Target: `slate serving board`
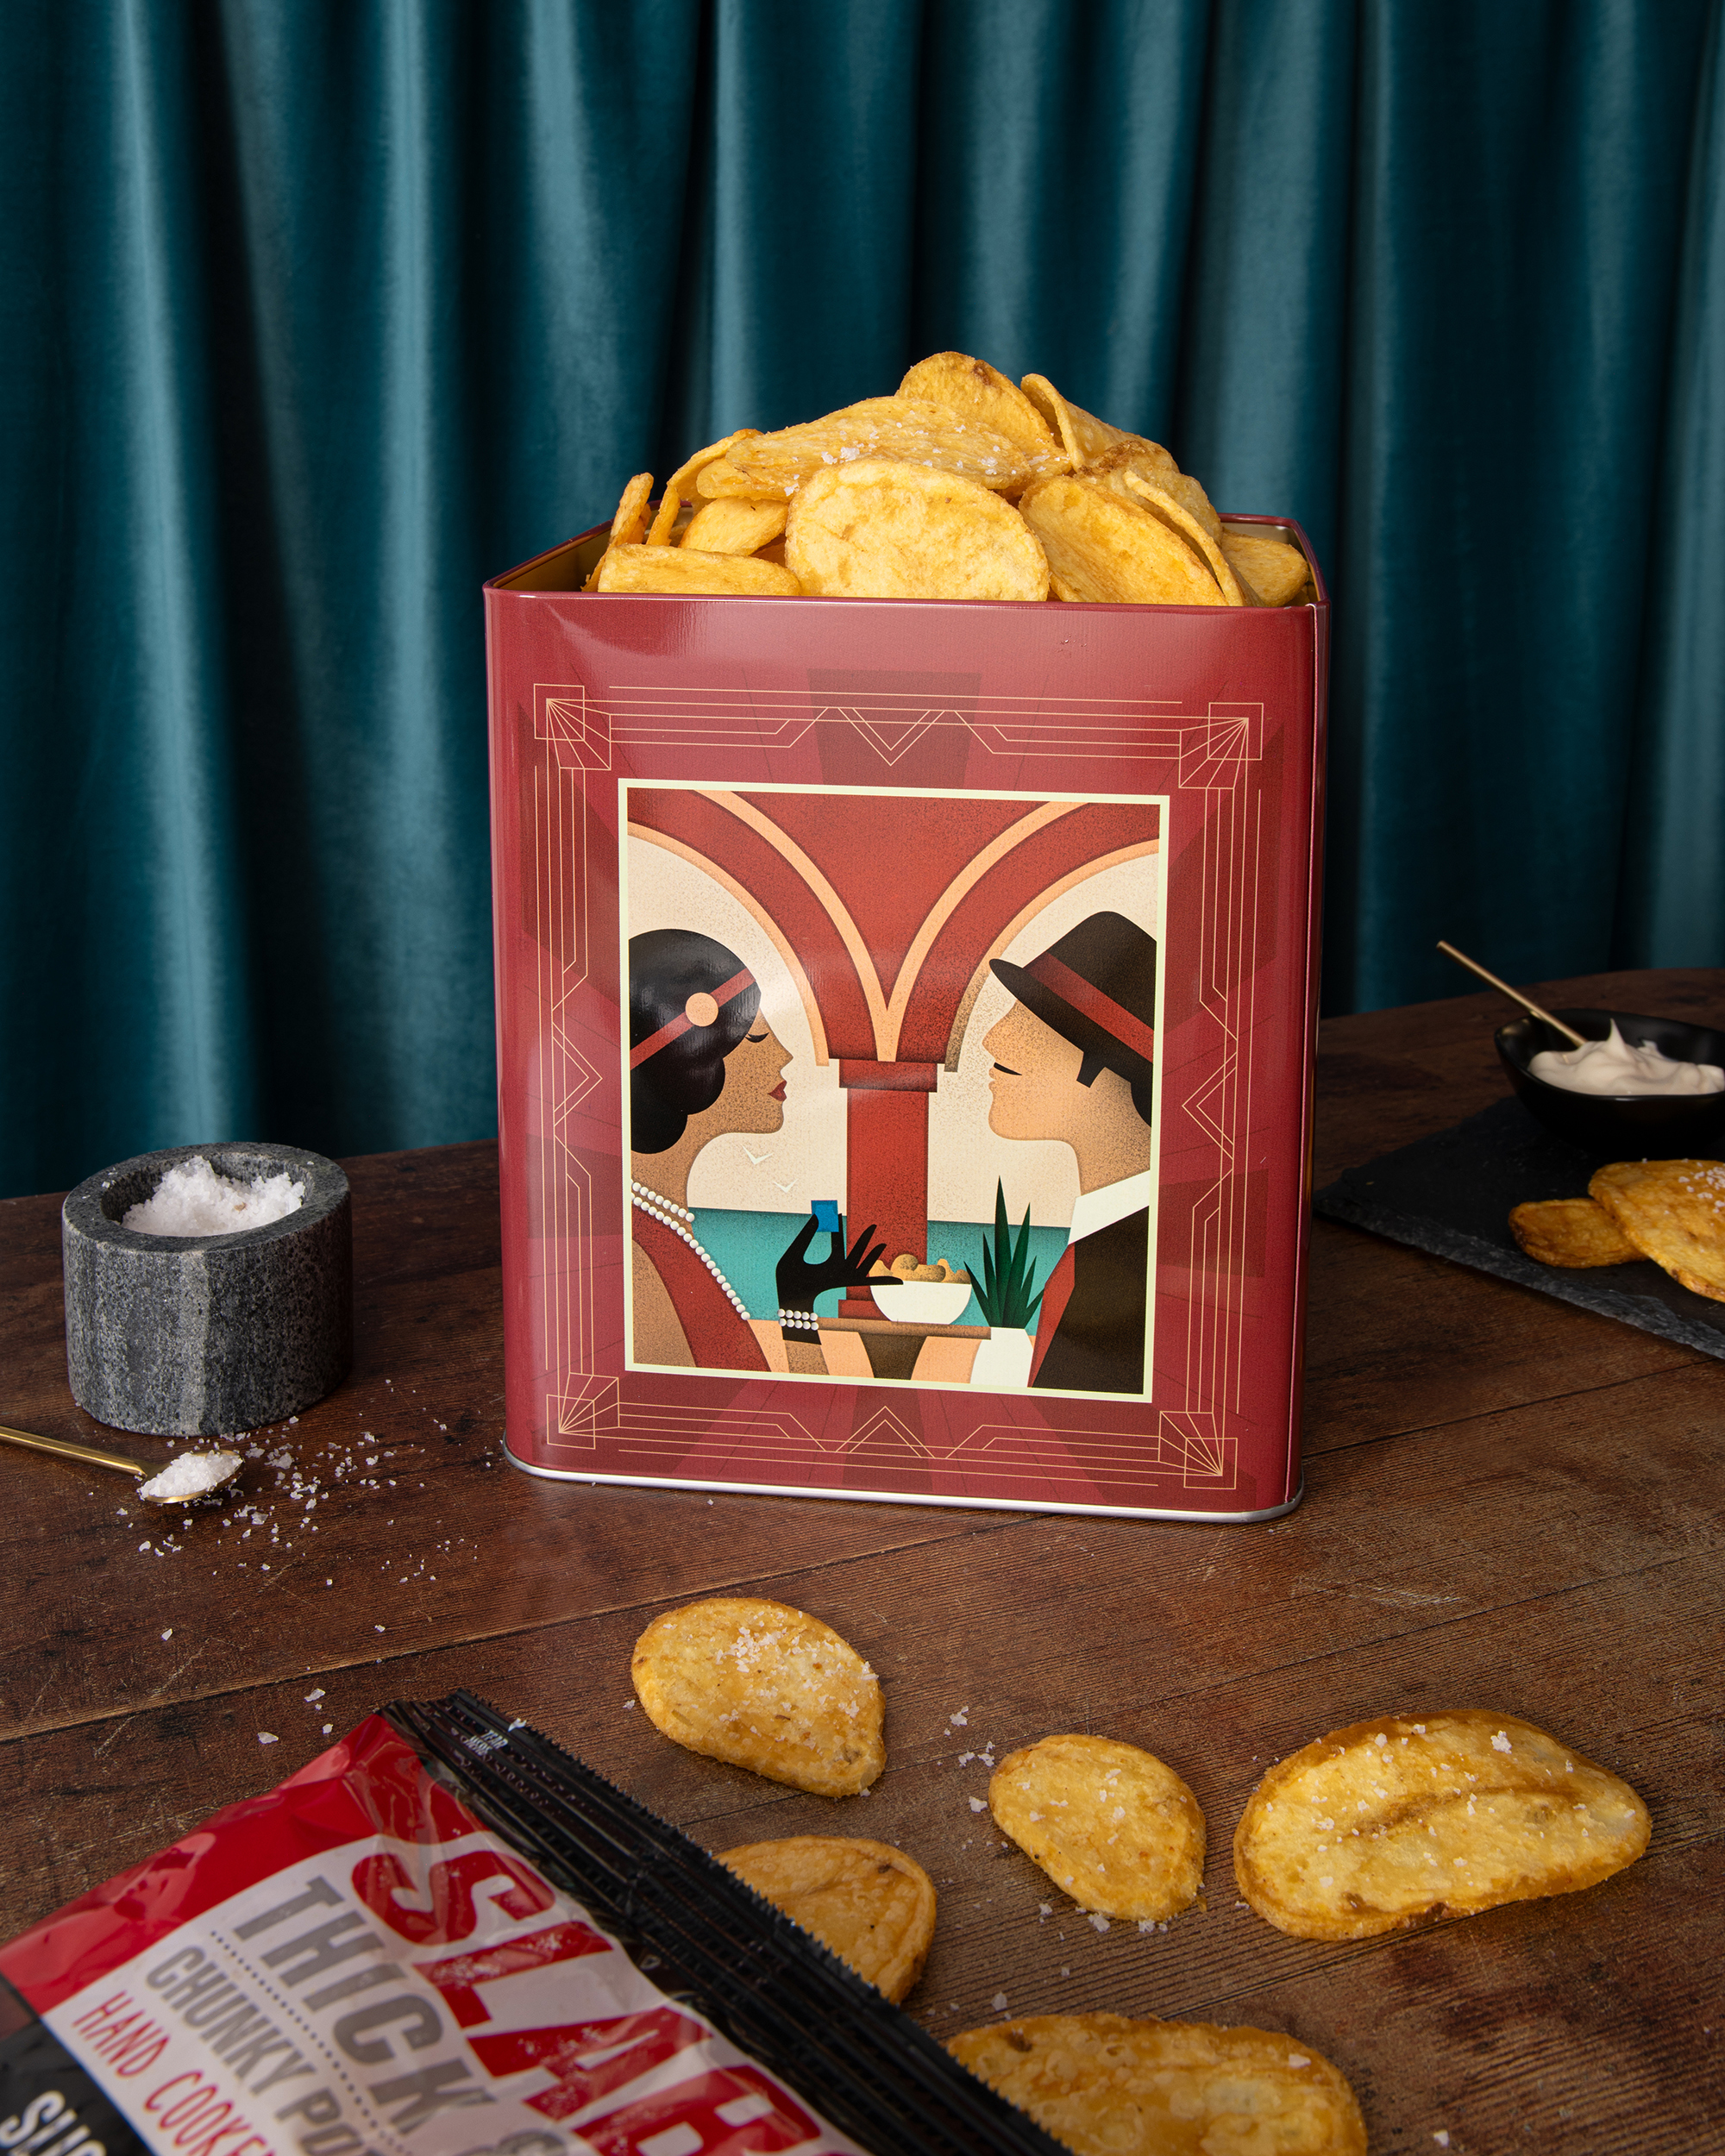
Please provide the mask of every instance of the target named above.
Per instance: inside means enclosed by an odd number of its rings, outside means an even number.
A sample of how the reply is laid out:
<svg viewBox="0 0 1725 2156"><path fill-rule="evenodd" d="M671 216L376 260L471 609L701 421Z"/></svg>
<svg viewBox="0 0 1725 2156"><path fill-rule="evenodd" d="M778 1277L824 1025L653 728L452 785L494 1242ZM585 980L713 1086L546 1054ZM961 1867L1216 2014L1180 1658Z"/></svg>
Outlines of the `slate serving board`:
<svg viewBox="0 0 1725 2156"><path fill-rule="evenodd" d="M1315 1213L1502 1277L1725 1360L1725 1307L1683 1288L1651 1261L1578 1271L1546 1267L1523 1254L1507 1225L1509 1210L1521 1202L1584 1195L1591 1173L1618 1155L1587 1153L1548 1132L1512 1097L1452 1127L1346 1172L1314 1198Z"/></svg>

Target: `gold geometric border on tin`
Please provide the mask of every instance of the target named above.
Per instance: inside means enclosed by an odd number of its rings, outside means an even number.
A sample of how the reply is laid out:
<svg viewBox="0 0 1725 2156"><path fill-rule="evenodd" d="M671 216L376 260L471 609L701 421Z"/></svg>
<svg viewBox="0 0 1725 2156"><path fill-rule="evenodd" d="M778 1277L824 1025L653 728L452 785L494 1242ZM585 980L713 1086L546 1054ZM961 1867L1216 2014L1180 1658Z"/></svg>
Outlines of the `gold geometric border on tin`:
<svg viewBox="0 0 1725 2156"><path fill-rule="evenodd" d="M585 778L611 769L620 749L635 759L723 746L790 748L818 726L856 729L880 752L882 736L960 726L994 755L1057 754L1068 760L1170 765L1173 786L1205 799L1197 835L1204 871L1197 925L1198 1001L1223 1036L1218 1065L1186 1110L1215 1147L1214 1170L1194 1210L1192 1275L1215 1282L1233 1269L1247 1247L1250 1196L1238 1168L1236 1133L1249 1127L1253 1102L1250 1060L1239 1053L1255 1020L1257 968L1233 966L1257 914L1264 863L1264 804L1243 786L1263 749L1263 704L1210 701L1201 713L1150 700L1095 698L1057 702L979 693L967 712L847 687L844 705L813 705L807 691L615 687L597 697L583 683L537 684L534 687L533 735L549 752L533 771L534 915L540 1006L538 1097L547 1106L540 1155L542 1219L573 1262L562 1271L548 1263L541 1284L548 1367L547 1440L561 1460L608 1445L656 1459L686 1450L694 1429L722 1433L768 1482L831 1445L783 1401L731 1408L636 1405L616 1376L591 1371L595 1312L591 1173L564 1134L570 1114L600 1081L590 1061L574 1050L565 1012L587 975L589 898ZM1040 1433L1053 1454L1037 1469L1058 1484L1070 1476L1116 1485L1169 1478L1222 1495L1233 1488L1237 1445L1214 1428L1215 1414L1241 1408L1245 1313L1239 1297L1187 1298L1180 1381L1186 1401L1209 1401L1210 1411L1161 1411L1155 1432L1112 1433L1061 1419L1057 1401L1037 1403L1038 1429L998 1421L974 1426L1017 1446Z"/></svg>

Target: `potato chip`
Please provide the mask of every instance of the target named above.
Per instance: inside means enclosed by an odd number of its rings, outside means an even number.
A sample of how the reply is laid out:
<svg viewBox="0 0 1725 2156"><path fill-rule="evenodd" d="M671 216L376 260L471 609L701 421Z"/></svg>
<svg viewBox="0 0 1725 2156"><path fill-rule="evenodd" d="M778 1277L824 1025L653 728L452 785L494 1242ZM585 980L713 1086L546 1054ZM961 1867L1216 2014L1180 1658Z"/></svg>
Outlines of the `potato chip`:
<svg viewBox="0 0 1725 2156"><path fill-rule="evenodd" d="M1590 1181L1589 1194L1604 1207L1638 1252L1653 1259L1683 1286L1709 1299L1725 1300L1725 1163L1697 1159L1619 1163L1599 1169Z"/></svg>
<svg viewBox="0 0 1725 2156"><path fill-rule="evenodd" d="M746 429L737 431L695 454L668 480L661 503L645 542L656 545L670 543L681 506L690 497L699 474L710 465L722 461L733 444L758 433L758 429ZM732 550L714 547L711 551L722 552Z"/></svg>
<svg viewBox="0 0 1725 2156"><path fill-rule="evenodd" d="M975 421L1041 457L1050 471L1068 461L1055 428L1023 390L986 362L955 351L934 354L913 366L901 380L896 393L900 398L932 402Z"/></svg>
<svg viewBox="0 0 1725 2156"><path fill-rule="evenodd" d="M1138 436L1126 436L1082 467L1084 477L1107 480L1116 492L1128 493L1123 481L1126 473L1132 473L1165 489L1180 473L1173 456L1159 445Z"/></svg>
<svg viewBox="0 0 1725 2156"><path fill-rule="evenodd" d="M921 1972L935 1928L937 1899L933 1883L923 1868L902 1851L876 1840L822 1836L800 1836L743 1846L719 1852L719 1859L807 1932L812 1934L895 2004L906 1996Z"/></svg>
<svg viewBox="0 0 1725 2156"><path fill-rule="evenodd" d="M946 2042L953 2057L1081 2156L1365 2156L1368 2138L1351 2085L1329 2060L1298 2039L1253 2028L1141 2020L1095 2013L1030 2017L963 2032Z"/></svg>
<svg viewBox="0 0 1725 2156"><path fill-rule="evenodd" d="M1221 535L1221 522L1200 483L1181 471L1170 454L1159 445L1140 437L1127 436L1084 467L1083 476L1107 479L1115 491L1132 498L1131 476L1145 480L1170 497L1218 544Z"/></svg>
<svg viewBox="0 0 1725 2156"><path fill-rule="evenodd" d="M1304 590L1311 576L1308 562L1300 549L1284 542L1225 528L1219 541L1250 603L1276 608L1290 603Z"/></svg>
<svg viewBox="0 0 1725 2156"><path fill-rule="evenodd" d="M757 503L737 498L724 498L705 503L699 508L678 542L683 548L719 555L751 555L781 536L785 528L787 509L782 501Z"/></svg>
<svg viewBox="0 0 1725 2156"><path fill-rule="evenodd" d="M1630 1863L1646 1848L1650 1829L1646 1805L1626 1783L1532 1725L1487 1709L1460 1709L1364 1720L1319 1739L1270 1770L1251 1797L1234 1837L1234 1870L1241 1894L1264 1919L1291 1936L1337 1940L1368 1937L1443 1915L1470 1915L1509 1902L1591 1887Z"/></svg>
<svg viewBox="0 0 1725 2156"><path fill-rule="evenodd" d="M619 545L640 542L646 530L646 514L653 482L651 473L644 473L633 475L626 485L612 521L610 540L583 588L589 591L598 588L600 573L613 548Z"/></svg>
<svg viewBox="0 0 1725 2156"><path fill-rule="evenodd" d="M1058 436L1074 467L1087 465L1121 442L1139 439L1070 403L1046 377L1032 373L1021 378L1023 392Z"/></svg>
<svg viewBox="0 0 1725 2156"><path fill-rule="evenodd" d="M737 498L756 501L769 494L775 498L785 498L779 489L764 488L733 466L728 459L721 458L705 466L693 479L694 496L701 499Z"/></svg>
<svg viewBox="0 0 1725 2156"><path fill-rule="evenodd" d="M645 514L650 496L653 481L651 473L643 473L633 476L626 486L613 518L611 537L612 545L639 542L645 528Z"/></svg>
<svg viewBox="0 0 1725 2156"><path fill-rule="evenodd" d="M598 567L595 588L601 592L656 592L690 595L800 595L800 584L789 569L745 555L696 551L683 546L673 548L638 544L610 547Z"/></svg>
<svg viewBox="0 0 1725 2156"><path fill-rule="evenodd" d="M1626 1238L1610 1215L1591 1197L1523 1203L1513 1209L1509 1217L1509 1227L1522 1251L1543 1264L1561 1268L1579 1269L1609 1266L1640 1259L1643 1254Z"/></svg>
<svg viewBox="0 0 1725 2156"><path fill-rule="evenodd" d="M1082 1908L1111 1917L1164 1921L1193 1905L1201 1887L1206 1839L1203 1813L1185 1782L1160 1759L1131 1745L1084 1735L1052 1735L1002 1758L989 1783L988 1802L996 1823Z"/></svg>
<svg viewBox="0 0 1725 2156"><path fill-rule="evenodd" d="M786 534L786 561L804 591L812 595L958 599L1042 600L1048 591L1048 566L1036 537L1019 513L988 488L951 470L872 458L819 471L799 488L791 504Z"/></svg>
<svg viewBox="0 0 1725 2156"><path fill-rule="evenodd" d="M1122 475L1127 495L1139 501L1195 548L1208 563L1227 604L1239 607L1246 602L1220 545L1194 513L1164 486L1145 480L1130 470Z"/></svg>
<svg viewBox="0 0 1725 2156"><path fill-rule="evenodd" d="M1202 486L1189 474L1177 471L1160 482L1216 541L1220 542L1222 529L1221 521Z"/></svg>
<svg viewBox="0 0 1725 2156"><path fill-rule="evenodd" d="M750 1769L770 1779L823 1795L849 1796L871 1784L885 1764L880 1683L869 1666L838 1634L816 1618L767 1599L720 1597L686 1606L656 1618L637 1641L630 1670L642 1705L659 1731L691 1751Z"/></svg>
<svg viewBox="0 0 1725 2156"><path fill-rule="evenodd" d="M1032 451L991 428L930 401L888 396L865 400L810 423L737 443L724 461L706 468L696 484L705 496L737 491L728 474L735 472L755 498L791 497L803 482L831 467L862 460L887 460L962 475L997 492L1016 493L1033 479L1064 462L1058 450Z"/></svg>
<svg viewBox="0 0 1725 2156"><path fill-rule="evenodd" d="M1103 481L1064 475L1038 483L1019 503L1023 516L1041 542L1051 572L1072 596L1086 601L1221 605L1226 602L1216 579L1194 546L1145 507L1126 499Z"/></svg>

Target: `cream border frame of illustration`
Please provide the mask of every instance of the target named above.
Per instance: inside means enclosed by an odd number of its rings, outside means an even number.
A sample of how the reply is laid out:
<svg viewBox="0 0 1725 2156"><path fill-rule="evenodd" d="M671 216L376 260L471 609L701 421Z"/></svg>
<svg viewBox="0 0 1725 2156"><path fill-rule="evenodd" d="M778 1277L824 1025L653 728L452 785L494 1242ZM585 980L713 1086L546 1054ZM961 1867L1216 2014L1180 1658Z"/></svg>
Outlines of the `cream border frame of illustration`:
<svg viewBox="0 0 1725 2156"><path fill-rule="evenodd" d="M1157 1052L1152 1085L1152 1161L1148 1239L1144 1367L1150 1387L1154 1387L1164 1109L1164 1031L1171 797L1166 793L1051 794L1045 791L744 782L702 784L618 775L617 780L618 981L621 985L618 1050L622 1069L619 1177L624 1253L621 1269L624 1310L623 1366L624 1373L705 1378L740 1373L641 1362L633 1357L631 1144L627 1024L630 907L629 883L630 843L637 835L628 818L627 797L630 790L701 794L705 797L788 795L1020 801L1033 804L1154 808L1157 812L1157 835L1136 856L1106 856L1083 874L1063 879L1013 918L996 943L1002 950L1056 898L1126 857L1153 860L1158 943L1155 1008ZM947 1380L807 1374L771 1369L739 1374L778 1383L970 1394L972 1388ZM777 931L763 921L750 898L734 889L778 951L808 1016L819 1063L827 1062L824 1028L802 966ZM1101 1393L1024 1388L1003 1393L978 1392L977 1398L1140 1401L1153 1405L1153 1394ZM955 1069L989 957L998 954L990 948L955 1017L953 1039L944 1069ZM712 865L700 862L701 873L716 875Z"/></svg>

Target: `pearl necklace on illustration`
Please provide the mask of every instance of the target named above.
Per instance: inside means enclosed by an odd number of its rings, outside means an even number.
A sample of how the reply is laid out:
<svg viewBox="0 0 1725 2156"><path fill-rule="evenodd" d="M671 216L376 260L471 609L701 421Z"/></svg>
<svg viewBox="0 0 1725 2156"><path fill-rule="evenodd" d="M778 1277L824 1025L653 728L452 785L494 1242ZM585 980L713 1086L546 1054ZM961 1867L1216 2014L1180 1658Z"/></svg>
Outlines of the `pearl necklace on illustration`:
<svg viewBox="0 0 1725 2156"><path fill-rule="evenodd" d="M706 1266L740 1318L748 1322L748 1309L710 1254L691 1232L694 1213L631 1179L630 1186L632 1204L682 1240Z"/></svg>

